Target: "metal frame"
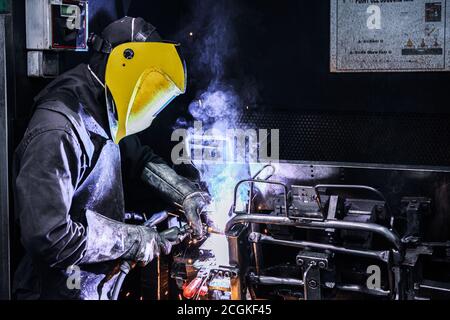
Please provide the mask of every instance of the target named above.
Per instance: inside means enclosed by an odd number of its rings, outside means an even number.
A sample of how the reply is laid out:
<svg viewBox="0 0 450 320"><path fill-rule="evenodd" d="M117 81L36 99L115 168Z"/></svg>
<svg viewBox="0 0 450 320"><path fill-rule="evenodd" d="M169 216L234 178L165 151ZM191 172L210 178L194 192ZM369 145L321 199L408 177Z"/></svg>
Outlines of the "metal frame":
<svg viewBox="0 0 450 320"><path fill-rule="evenodd" d="M428 226L428 235L432 239L439 238L439 226L447 225L450 221L446 208L450 205L450 192L447 188L450 178L449 168L439 167L420 167L375 165L344 163L293 162L283 161L272 165L278 170L273 175L273 181L262 181L255 179L243 180L237 184L235 191L235 201L239 187L243 184L248 183L252 186L260 183L268 185L269 190L261 189L262 193L278 190L281 186L285 190L280 194L279 205L283 205L286 198L286 190L297 185L307 185L312 186L318 195L323 194L328 195L328 189L337 189L341 191L352 190L363 191L392 205L387 208L395 218L400 214L401 203L410 195L422 195L439 203L434 209L434 216L428 221L433 224ZM371 291L357 286L347 285L340 285L339 289L345 291L365 292L372 295L386 296L395 299L402 299L400 288L402 281L400 277L400 266L405 263L405 247L395 231L387 227L371 223L353 222L329 219L322 220L306 219L297 219L284 214L283 210L276 215L256 214L249 203L247 212L240 212L228 222L225 232L228 236L236 234L237 226L241 228L239 233L247 237L247 241L251 245L273 244L301 249L310 248L376 259L387 264L389 283L389 291ZM261 224L287 226L303 229L318 229L323 230L332 229L355 230L377 234L386 239L390 244L390 248L383 251L368 250L364 251L305 241L291 241L278 239L259 232L250 227ZM293 282L286 278L278 278L262 279L259 270L259 266L254 260L256 271L253 275L253 280L262 285L272 283L284 284L287 282L300 288L302 284L297 281ZM251 166L251 173L259 171L261 165L256 165ZM229 262L240 266L238 259ZM242 256L242 253L235 253L236 257ZM266 209L273 208L270 202ZM447 289L439 287L441 291Z"/></svg>
<svg viewBox="0 0 450 320"><path fill-rule="evenodd" d="M228 234L233 227L238 224L250 224L248 223L277 225L288 226L306 229L334 229L349 230L367 232L371 232L379 235L388 241L392 245L395 250L400 251L402 248L402 244L400 238L392 231L378 224L344 221L333 220L315 221L301 221L303 220L296 221L286 217L273 216L261 214L240 214L242 215L237 215L227 223L225 232Z"/></svg>
<svg viewBox="0 0 450 320"><path fill-rule="evenodd" d="M445 209L450 205L450 197L444 197L447 193L446 186L450 180L450 167L414 166L385 165L373 164L345 163L309 162L303 161L282 161L273 164L277 170L272 179L278 181L283 181L289 188L294 185L308 186L327 185L352 185L356 186L367 185L375 188L383 194L389 204L390 209L394 215L398 214L394 208L399 207L401 198L406 196L419 195L432 199L440 199L442 205L435 209L435 218L432 222L438 226L450 223L450 217ZM258 170L262 165L251 164L252 172ZM283 172L290 172L289 177L283 176Z"/></svg>
<svg viewBox="0 0 450 320"><path fill-rule="evenodd" d="M11 299L10 286L10 233L9 224L10 220L9 215L9 172L8 168L9 160L8 150L9 142L8 134L7 89L7 64L6 57L8 18L6 15L0 15L0 300Z"/></svg>

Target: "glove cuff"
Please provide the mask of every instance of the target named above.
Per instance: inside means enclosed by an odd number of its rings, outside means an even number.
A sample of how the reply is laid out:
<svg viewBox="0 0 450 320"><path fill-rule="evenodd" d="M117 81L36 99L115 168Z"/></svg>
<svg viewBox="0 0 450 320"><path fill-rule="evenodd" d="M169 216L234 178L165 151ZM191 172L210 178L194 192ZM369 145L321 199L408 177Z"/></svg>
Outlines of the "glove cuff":
<svg viewBox="0 0 450 320"><path fill-rule="evenodd" d="M81 261L82 264L89 264L115 260L121 258L131 255L138 251L138 247L142 240L142 236L139 227L135 226L127 225L121 222L116 221L103 216L97 213L87 210L86 213L87 225L87 245L86 250Z"/></svg>
<svg viewBox="0 0 450 320"><path fill-rule="evenodd" d="M201 197L205 203L209 203L211 200L211 198L209 194L205 192L199 191L195 192L194 192L186 196L183 202L183 206L184 206L186 202L191 200L192 199L200 198Z"/></svg>
<svg viewBox="0 0 450 320"><path fill-rule="evenodd" d="M186 178L179 175L171 168L165 164L158 164L149 162L145 166L142 176L142 179L149 185L158 191L171 202L181 205L189 198L199 194L207 194L200 190L200 187Z"/></svg>

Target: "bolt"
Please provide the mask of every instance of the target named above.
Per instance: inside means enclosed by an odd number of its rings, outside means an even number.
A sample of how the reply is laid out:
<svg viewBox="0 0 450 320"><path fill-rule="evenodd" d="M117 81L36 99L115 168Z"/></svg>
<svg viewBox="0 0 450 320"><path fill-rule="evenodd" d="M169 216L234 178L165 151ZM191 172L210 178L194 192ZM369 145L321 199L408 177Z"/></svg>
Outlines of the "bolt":
<svg viewBox="0 0 450 320"><path fill-rule="evenodd" d="M318 265L319 265L319 268L324 269L326 267L326 263L324 261L320 261Z"/></svg>
<svg viewBox="0 0 450 320"><path fill-rule="evenodd" d="M302 266L304 265L304 263L303 259L299 258L297 260L297 265Z"/></svg>
<svg viewBox="0 0 450 320"><path fill-rule="evenodd" d="M133 50L128 48L128 50L127 48L124 52L124 57L129 60L133 58L134 56L134 52Z"/></svg>
<svg viewBox="0 0 450 320"><path fill-rule="evenodd" d="M319 286L318 285L317 281L313 280L310 280L308 283L309 287L313 289L315 289Z"/></svg>
<svg viewBox="0 0 450 320"><path fill-rule="evenodd" d="M254 243L258 242L259 238L258 240L258 236L257 233L251 233L249 236L249 241L252 242L256 242Z"/></svg>

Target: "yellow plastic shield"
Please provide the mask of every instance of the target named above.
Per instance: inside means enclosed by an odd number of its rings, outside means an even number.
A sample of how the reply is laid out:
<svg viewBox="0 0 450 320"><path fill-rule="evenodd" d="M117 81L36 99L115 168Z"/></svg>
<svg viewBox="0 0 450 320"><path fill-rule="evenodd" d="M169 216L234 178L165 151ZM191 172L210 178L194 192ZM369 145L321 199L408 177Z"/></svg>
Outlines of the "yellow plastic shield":
<svg viewBox="0 0 450 320"><path fill-rule="evenodd" d="M112 51L108 60L106 71L106 87L113 99L115 118L114 124L110 121L114 142L119 143L122 138L142 131L148 128L157 115L177 96L184 93L186 89L186 73L184 64L178 53L176 45L171 43L139 42L121 44Z"/></svg>

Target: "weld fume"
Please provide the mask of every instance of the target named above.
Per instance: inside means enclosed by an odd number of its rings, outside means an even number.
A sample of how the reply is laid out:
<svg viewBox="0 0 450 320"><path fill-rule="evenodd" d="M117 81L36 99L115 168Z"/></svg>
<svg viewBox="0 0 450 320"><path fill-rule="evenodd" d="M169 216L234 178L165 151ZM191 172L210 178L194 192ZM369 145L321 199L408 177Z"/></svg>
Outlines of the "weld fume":
<svg viewBox="0 0 450 320"><path fill-rule="evenodd" d="M213 210L214 214L210 217L214 222L217 227L223 229L230 217L229 215L233 200L235 186L239 181L249 177L249 171L248 164L244 163L236 163L230 157L234 154L224 153L224 161L221 163L205 163L201 161L199 167L202 179L206 184L213 200ZM201 94L200 99L192 103L189 108L192 115L197 121L201 121L204 131L214 129L214 139L221 140L227 140L226 131L230 129L237 129L239 117L239 98L232 89L222 90L208 88L209 90ZM239 195L240 204L247 199L247 188L240 188Z"/></svg>
<svg viewBox="0 0 450 320"><path fill-rule="evenodd" d="M221 0L207 1L194 1L195 18L188 28L200 33L196 39L193 50L194 59L191 67L196 75L205 82L204 88L198 92L197 97L189 106L189 111L195 120L201 122L203 131L214 130L214 138L220 141L226 139L226 130L241 129L239 122L243 104L234 86L227 79L226 72L226 66L235 55L235 31L233 27L233 19L237 16L238 1ZM232 205L235 185L241 180L249 178L249 166L245 163L235 163L226 152L224 162L219 164L200 162L195 163L201 174L201 179L207 186L213 201L212 209L214 213L209 217L218 228L224 228L226 223L230 218L229 214ZM246 188L240 188L239 198L242 202L249 196ZM179 119L178 125L186 124L186 119ZM192 123L188 131L194 132ZM253 92L256 90L248 88Z"/></svg>

